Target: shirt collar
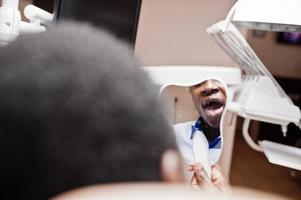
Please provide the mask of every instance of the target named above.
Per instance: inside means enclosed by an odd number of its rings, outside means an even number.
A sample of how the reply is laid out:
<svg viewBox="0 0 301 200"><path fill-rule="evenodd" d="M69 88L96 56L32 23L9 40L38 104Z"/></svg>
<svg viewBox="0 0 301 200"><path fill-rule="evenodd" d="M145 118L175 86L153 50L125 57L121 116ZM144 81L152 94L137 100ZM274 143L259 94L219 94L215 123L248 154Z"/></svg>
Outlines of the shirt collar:
<svg viewBox="0 0 301 200"><path fill-rule="evenodd" d="M201 133L202 131L202 126L201 125L202 123L199 117L194 123L193 122L192 129L190 138L191 140L198 129Z"/></svg>
<svg viewBox="0 0 301 200"><path fill-rule="evenodd" d="M196 132L197 131L203 132L202 125L202 119L200 116L193 124L192 126L190 139L192 140L192 139ZM221 136L216 137L210 144L209 142L209 149L215 148L216 145L220 143L221 139Z"/></svg>
<svg viewBox="0 0 301 200"><path fill-rule="evenodd" d="M219 136L213 140L209 145L209 149L213 149L214 148L219 144L221 140L221 136Z"/></svg>

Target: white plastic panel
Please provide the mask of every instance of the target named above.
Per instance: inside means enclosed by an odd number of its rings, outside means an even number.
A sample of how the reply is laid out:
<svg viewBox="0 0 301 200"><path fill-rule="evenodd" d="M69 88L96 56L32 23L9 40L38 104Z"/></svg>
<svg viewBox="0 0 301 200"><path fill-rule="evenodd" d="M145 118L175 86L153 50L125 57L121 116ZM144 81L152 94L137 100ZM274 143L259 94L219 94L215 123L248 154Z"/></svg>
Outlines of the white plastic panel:
<svg viewBox="0 0 301 200"><path fill-rule="evenodd" d="M299 148L294 147L281 144L269 141L263 140L260 144L260 145L263 149L265 154L269 161L271 163L291 168L298 170L301 170L301 149Z"/></svg>
<svg viewBox="0 0 301 200"><path fill-rule="evenodd" d="M299 0L245 0L239 0L237 3L233 21L237 25L259 30L282 31L301 31L301 14L300 10L301 6L301 1Z"/></svg>
<svg viewBox="0 0 301 200"><path fill-rule="evenodd" d="M237 85L241 83L241 73L240 69L232 67L196 66L148 66L142 68L149 74L151 78L156 84L161 85L173 85L190 86L200 82L203 80L210 78L214 78L221 79L225 84L230 85Z"/></svg>

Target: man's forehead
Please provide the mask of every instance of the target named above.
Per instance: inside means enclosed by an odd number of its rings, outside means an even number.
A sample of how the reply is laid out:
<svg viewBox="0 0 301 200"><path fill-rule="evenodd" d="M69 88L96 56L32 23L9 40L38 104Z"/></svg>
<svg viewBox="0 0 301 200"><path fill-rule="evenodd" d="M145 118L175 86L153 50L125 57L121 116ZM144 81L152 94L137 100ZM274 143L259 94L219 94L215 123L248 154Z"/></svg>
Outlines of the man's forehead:
<svg viewBox="0 0 301 200"><path fill-rule="evenodd" d="M191 86L191 88L198 88L202 86L204 87L208 84L210 84L208 83L214 84L218 86L222 86L222 84L217 80L213 79L209 79L209 80L204 81L195 85Z"/></svg>

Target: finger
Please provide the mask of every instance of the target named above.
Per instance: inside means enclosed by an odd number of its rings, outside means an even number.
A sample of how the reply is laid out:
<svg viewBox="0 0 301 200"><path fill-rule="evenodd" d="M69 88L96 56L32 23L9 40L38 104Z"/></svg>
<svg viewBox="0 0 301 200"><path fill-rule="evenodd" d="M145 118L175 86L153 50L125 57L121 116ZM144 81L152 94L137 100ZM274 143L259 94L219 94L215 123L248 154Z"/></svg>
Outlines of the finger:
<svg viewBox="0 0 301 200"><path fill-rule="evenodd" d="M202 181L206 179L206 172L205 174L204 170L195 170L195 174L198 181Z"/></svg>
<svg viewBox="0 0 301 200"><path fill-rule="evenodd" d="M217 186L221 185L222 181L218 179L217 179L213 181L212 180L212 184L216 186Z"/></svg>
<svg viewBox="0 0 301 200"><path fill-rule="evenodd" d="M224 178L222 174L218 168L213 166L212 169L211 174L211 178L212 182L219 181L217 180L222 181Z"/></svg>
<svg viewBox="0 0 301 200"><path fill-rule="evenodd" d="M221 189L219 190L223 189L223 188L225 184L225 180L221 172L216 168L212 168L212 175L211 179L213 184L216 188Z"/></svg>
<svg viewBox="0 0 301 200"><path fill-rule="evenodd" d="M190 182L190 186L194 189L200 189L201 186L200 185L195 176L196 175L193 175Z"/></svg>
<svg viewBox="0 0 301 200"><path fill-rule="evenodd" d="M214 182L218 180L219 178L220 180L221 175L217 172L212 171L211 176L211 181Z"/></svg>
<svg viewBox="0 0 301 200"><path fill-rule="evenodd" d="M195 174L195 178L199 187L203 189L205 189L211 185L212 185L209 180L202 177L200 177L196 175Z"/></svg>
<svg viewBox="0 0 301 200"><path fill-rule="evenodd" d="M225 184L221 181L217 180L217 181L211 183L214 185L216 189L221 190L223 191L225 187Z"/></svg>
<svg viewBox="0 0 301 200"><path fill-rule="evenodd" d="M194 167L194 171L198 180L201 181L203 181L205 178L208 182L209 181L211 180L208 175L204 168L203 167L200 163L196 163Z"/></svg>
<svg viewBox="0 0 301 200"><path fill-rule="evenodd" d="M214 164L213 166L212 164L212 168L214 168L220 171L221 169L219 165L218 164Z"/></svg>
<svg viewBox="0 0 301 200"><path fill-rule="evenodd" d="M195 176L193 175L190 182L191 185L197 185L198 183L198 182Z"/></svg>
<svg viewBox="0 0 301 200"><path fill-rule="evenodd" d="M194 166L193 165L189 165L188 167L188 171L194 171Z"/></svg>
<svg viewBox="0 0 301 200"><path fill-rule="evenodd" d="M195 163L194 168L196 170L202 170L203 168L202 164L200 163Z"/></svg>

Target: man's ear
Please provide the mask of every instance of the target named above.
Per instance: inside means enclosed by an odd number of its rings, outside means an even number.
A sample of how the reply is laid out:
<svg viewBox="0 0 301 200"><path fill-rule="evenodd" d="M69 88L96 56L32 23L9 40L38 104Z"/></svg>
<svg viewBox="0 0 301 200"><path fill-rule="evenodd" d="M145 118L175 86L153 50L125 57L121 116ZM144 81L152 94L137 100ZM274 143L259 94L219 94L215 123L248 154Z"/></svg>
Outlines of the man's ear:
<svg viewBox="0 0 301 200"><path fill-rule="evenodd" d="M183 162L178 152L174 150L167 150L169 151L165 151L161 157L161 176L163 181L166 182L183 182L184 180Z"/></svg>

